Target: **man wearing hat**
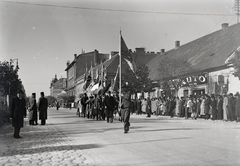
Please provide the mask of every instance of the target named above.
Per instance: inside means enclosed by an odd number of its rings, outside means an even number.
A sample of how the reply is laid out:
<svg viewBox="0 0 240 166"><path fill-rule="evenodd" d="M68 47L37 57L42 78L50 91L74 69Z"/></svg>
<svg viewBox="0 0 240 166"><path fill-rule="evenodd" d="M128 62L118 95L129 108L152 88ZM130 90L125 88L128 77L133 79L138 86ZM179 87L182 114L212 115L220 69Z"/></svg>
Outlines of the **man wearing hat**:
<svg viewBox="0 0 240 166"><path fill-rule="evenodd" d="M111 91L108 91L107 95L104 100L105 110L105 115L107 118L107 122L110 123L108 122L112 123L113 121L113 113L115 109L116 103L116 101L112 95L111 97Z"/></svg>
<svg viewBox="0 0 240 166"><path fill-rule="evenodd" d="M17 97L13 98L11 106L11 111L12 125L14 128L14 138L21 138L20 133L20 128L22 128L23 127L24 119L26 116L26 100L24 98L24 92L21 90L20 89L17 93Z"/></svg>
<svg viewBox="0 0 240 166"><path fill-rule="evenodd" d="M48 102L47 98L45 98L44 93L44 92L39 93L41 94L41 98L40 96L39 100L38 104L39 103L38 107L39 113L39 118L41 121L41 125L45 125L46 123L47 116Z"/></svg>
<svg viewBox="0 0 240 166"><path fill-rule="evenodd" d="M38 125L37 118L37 110L36 97L36 93L32 93L32 97L30 98L29 105L30 106L29 109L29 115L32 115L30 116L29 117L29 124L32 125Z"/></svg>

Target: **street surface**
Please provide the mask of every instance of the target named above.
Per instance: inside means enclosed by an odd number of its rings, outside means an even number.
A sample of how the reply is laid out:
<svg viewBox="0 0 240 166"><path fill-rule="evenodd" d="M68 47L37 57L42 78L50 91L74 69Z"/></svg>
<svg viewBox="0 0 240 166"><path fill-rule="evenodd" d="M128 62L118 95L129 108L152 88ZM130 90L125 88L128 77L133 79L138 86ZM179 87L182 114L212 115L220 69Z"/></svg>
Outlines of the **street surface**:
<svg viewBox="0 0 240 166"><path fill-rule="evenodd" d="M62 108L58 110L51 108L48 111L48 118L46 126L29 126L26 117L25 127L21 129L21 139L13 139L13 129L10 124L2 127L0 131L0 165L6 166L10 165L14 166L18 165L45 166L54 165L58 166L63 165L69 166L86 165L95 165L112 166L116 165L123 166L137 166L141 165L146 166L175 166L179 165L186 166L211 166L209 165L233 166L240 165L240 123L233 122L215 121L199 119L200 120L186 120L182 118L173 118L160 116L156 117L146 118L145 115L131 115L130 123L131 124L129 133L124 134L123 128L123 124L116 119L112 124L105 121L97 121L76 116L76 109L71 110Z"/></svg>

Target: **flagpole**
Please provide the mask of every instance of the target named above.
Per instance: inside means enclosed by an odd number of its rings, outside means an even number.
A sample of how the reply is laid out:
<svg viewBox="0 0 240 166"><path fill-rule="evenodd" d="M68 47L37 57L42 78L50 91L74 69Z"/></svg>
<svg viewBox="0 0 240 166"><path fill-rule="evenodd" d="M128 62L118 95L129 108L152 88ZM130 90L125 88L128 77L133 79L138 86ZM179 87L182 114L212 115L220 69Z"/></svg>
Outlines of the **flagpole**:
<svg viewBox="0 0 240 166"><path fill-rule="evenodd" d="M119 108L121 108L121 79L122 81L121 76L121 31L120 29L119 42L120 40L119 45Z"/></svg>

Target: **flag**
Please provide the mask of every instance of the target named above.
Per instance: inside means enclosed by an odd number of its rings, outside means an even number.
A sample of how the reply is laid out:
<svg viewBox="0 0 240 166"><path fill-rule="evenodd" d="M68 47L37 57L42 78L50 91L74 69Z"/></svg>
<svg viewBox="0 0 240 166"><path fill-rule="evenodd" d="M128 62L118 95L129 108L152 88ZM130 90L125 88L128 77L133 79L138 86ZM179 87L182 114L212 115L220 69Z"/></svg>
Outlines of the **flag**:
<svg viewBox="0 0 240 166"><path fill-rule="evenodd" d="M86 70L84 76L84 82L83 87L86 91L87 78L88 76L87 69L87 62L86 64Z"/></svg>
<svg viewBox="0 0 240 166"><path fill-rule="evenodd" d="M99 83L99 87L102 87L104 74L104 65L102 63L101 68L101 70Z"/></svg>
<svg viewBox="0 0 240 166"><path fill-rule="evenodd" d="M102 80L103 82L102 81L103 85L102 83L103 87L106 87L108 79L107 81L107 71L105 67L104 66L103 73L103 78Z"/></svg>
<svg viewBox="0 0 240 166"><path fill-rule="evenodd" d="M115 91L117 91L118 87L116 86L119 84L117 84L119 81L119 65L116 72L116 74L113 80L112 89Z"/></svg>
<svg viewBox="0 0 240 166"><path fill-rule="evenodd" d="M130 52L121 34L121 55L123 58L127 63L132 71L135 73L136 69L136 64L134 62Z"/></svg>
<svg viewBox="0 0 240 166"><path fill-rule="evenodd" d="M94 80L96 84L97 83L99 82L99 74L98 69L97 67L95 73L96 71L95 75L96 73L95 78Z"/></svg>

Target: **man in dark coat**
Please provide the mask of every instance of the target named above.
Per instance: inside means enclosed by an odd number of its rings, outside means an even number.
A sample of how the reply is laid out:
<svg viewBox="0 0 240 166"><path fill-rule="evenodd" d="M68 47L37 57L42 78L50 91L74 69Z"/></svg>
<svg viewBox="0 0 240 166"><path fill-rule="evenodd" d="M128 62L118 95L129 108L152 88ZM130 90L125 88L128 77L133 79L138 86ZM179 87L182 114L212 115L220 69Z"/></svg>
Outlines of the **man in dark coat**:
<svg viewBox="0 0 240 166"><path fill-rule="evenodd" d="M217 120L222 120L223 118L223 100L221 96L219 95L218 94L217 101Z"/></svg>
<svg viewBox="0 0 240 166"><path fill-rule="evenodd" d="M24 119L26 116L26 101L23 97L24 93L22 90L19 90L17 94L17 97L13 98L11 106L11 111L12 125L14 128L14 138L21 138L20 133L20 128L22 128L23 127Z"/></svg>
<svg viewBox="0 0 240 166"><path fill-rule="evenodd" d="M125 93L122 98L121 109L122 121L123 119L124 125L124 133L127 133L129 131L130 121L129 123L130 115L130 111L131 99L131 95L130 91L129 91Z"/></svg>
<svg viewBox="0 0 240 166"><path fill-rule="evenodd" d="M146 109L147 117L151 117L151 112L152 114L151 107L151 102L150 97L147 98L147 102Z"/></svg>
<svg viewBox="0 0 240 166"><path fill-rule="evenodd" d="M136 114L138 115L141 114L142 106L142 102L140 98L138 99L137 100L137 110Z"/></svg>
<svg viewBox="0 0 240 166"><path fill-rule="evenodd" d="M38 125L37 118L37 110L36 97L36 93L32 93L32 97L30 98L29 105L29 115L31 115L33 116L28 118L30 118L29 123L31 125Z"/></svg>
<svg viewBox="0 0 240 166"><path fill-rule="evenodd" d="M109 123L110 121L112 124L113 120L113 113L115 109L116 103L115 99L112 95L111 97L111 91L108 91L108 95L106 96L104 100L105 110L105 114L107 118L107 122Z"/></svg>
<svg viewBox="0 0 240 166"><path fill-rule="evenodd" d="M39 118L41 121L41 125L45 125L46 123L47 116L48 102L47 98L44 97L44 92L39 93L41 94L41 97L39 99L39 103L38 107L39 113Z"/></svg>
<svg viewBox="0 0 240 166"><path fill-rule="evenodd" d="M88 97L86 93L83 94L85 95L81 98L82 112L85 119L86 113L86 109L88 98Z"/></svg>
<svg viewBox="0 0 240 166"><path fill-rule="evenodd" d="M206 93L205 98L205 102L204 109L205 119L209 119L210 117L210 95L209 97Z"/></svg>
<svg viewBox="0 0 240 166"><path fill-rule="evenodd" d="M215 100L215 96L213 95L211 96L210 105L212 116L212 120L216 120L217 118L217 101Z"/></svg>
<svg viewBox="0 0 240 166"><path fill-rule="evenodd" d="M235 119L235 114L234 116L235 109L235 105L234 98L232 93L229 94L228 103L228 109L230 117L230 121L234 121Z"/></svg>

